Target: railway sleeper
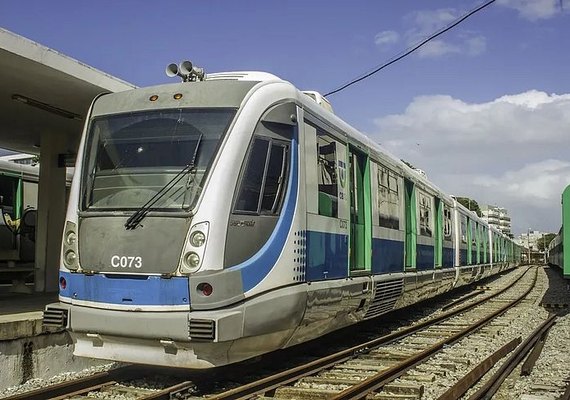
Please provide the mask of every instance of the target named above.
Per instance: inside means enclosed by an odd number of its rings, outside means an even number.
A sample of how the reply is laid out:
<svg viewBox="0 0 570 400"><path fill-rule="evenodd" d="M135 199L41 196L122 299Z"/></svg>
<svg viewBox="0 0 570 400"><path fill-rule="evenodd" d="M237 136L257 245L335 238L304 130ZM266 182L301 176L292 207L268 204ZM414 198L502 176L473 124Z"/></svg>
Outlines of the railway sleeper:
<svg viewBox="0 0 570 400"><path fill-rule="evenodd" d="M407 377L412 380L418 382L423 382L430 383L435 382L436 378L435 374L431 373L426 373L420 372L413 370L409 371L403 377Z"/></svg>
<svg viewBox="0 0 570 400"><path fill-rule="evenodd" d="M328 389L311 389L298 387L288 386L284 386L276 389L274 399L298 399L321 400L325 400L333 396L341 391L341 389L336 390Z"/></svg>
<svg viewBox="0 0 570 400"><path fill-rule="evenodd" d="M347 385L351 385L359 383L363 380L361 376L360 378L355 375L348 376L324 377L319 376L315 377L308 377L302 378L299 382L303 385L299 387L304 387L304 385L320 385L324 384L331 385L338 384Z"/></svg>

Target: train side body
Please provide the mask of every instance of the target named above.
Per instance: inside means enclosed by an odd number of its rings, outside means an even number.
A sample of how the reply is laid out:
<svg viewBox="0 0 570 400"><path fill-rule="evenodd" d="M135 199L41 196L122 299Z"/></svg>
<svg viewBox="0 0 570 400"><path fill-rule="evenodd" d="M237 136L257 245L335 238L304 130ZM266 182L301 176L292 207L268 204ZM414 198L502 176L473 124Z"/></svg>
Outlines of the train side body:
<svg viewBox="0 0 570 400"><path fill-rule="evenodd" d="M130 362L196 368L205 368L231 363L310 340L337 329L366 320L475 281L518 264L521 257L510 240L494 230L416 172L351 127L289 83L264 73L229 73L212 76L204 81L158 86L102 96L94 101L80 146L77 170L71 192L62 252L60 303L47 306L45 326L64 325L74 337L76 355Z"/></svg>
<svg viewBox="0 0 570 400"><path fill-rule="evenodd" d="M547 252L548 256L548 264L560 268L562 271L564 278L570 279L570 256L564 253L570 251L570 243L567 242L570 240L570 186L567 186L563 192L561 201L562 209L562 226L557 236L555 236L548 246Z"/></svg>

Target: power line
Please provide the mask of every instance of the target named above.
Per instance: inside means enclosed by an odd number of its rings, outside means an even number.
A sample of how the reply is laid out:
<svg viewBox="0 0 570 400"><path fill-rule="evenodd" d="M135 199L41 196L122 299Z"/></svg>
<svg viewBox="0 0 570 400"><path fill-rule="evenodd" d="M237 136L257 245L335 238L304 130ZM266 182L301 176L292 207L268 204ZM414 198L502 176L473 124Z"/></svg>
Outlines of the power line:
<svg viewBox="0 0 570 400"><path fill-rule="evenodd" d="M495 2L497 0L490 0L473 9L447 26L438 31L437 31L422 41L408 49L408 50L376 68L372 71L360 77L355 79L332 91L323 95L326 97L339 92L375 74L385 68L393 64L417 50L432 40L450 30L471 16Z"/></svg>

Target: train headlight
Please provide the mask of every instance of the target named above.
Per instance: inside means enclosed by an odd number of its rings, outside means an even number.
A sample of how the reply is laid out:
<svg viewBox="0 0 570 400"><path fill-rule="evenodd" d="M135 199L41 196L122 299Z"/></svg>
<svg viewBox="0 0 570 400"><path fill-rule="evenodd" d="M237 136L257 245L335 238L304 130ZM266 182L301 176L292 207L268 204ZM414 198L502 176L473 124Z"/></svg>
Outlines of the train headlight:
<svg viewBox="0 0 570 400"><path fill-rule="evenodd" d="M204 221L194 224L191 228L186 239L184 249L182 253L183 255L179 263L179 267L180 273L185 274L194 273L200 269L205 258L205 251L207 247L209 228L209 222Z"/></svg>
<svg viewBox="0 0 570 400"><path fill-rule="evenodd" d="M204 233L200 231L196 231L191 234L190 238L190 242L192 246L197 247L201 247L205 242L206 238Z"/></svg>
<svg viewBox="0 0 570 400"><path fill-rule="evenodd" d="M77 225L71 221L67 221L65 227L63 238L63 243L61 257L64 266L71 270L78 270L80 266L79 266Z"/></svg>
<svg viewBox="0 0 570 400"><path fill-rule="evenodd" d="M184 258L184 262L189 269L193 270L197 269L200 265L200 258L198 254L194 252L189 252L185 254Z"/></svg>
<svg viewBox="0 0 570 400"><path fill-rule="evenodd" d="M77 237L76 233L72 231L68 231L66 234L65 241L67 245L72 246L77 242Z"/></svg>
<svg viewBox="0 0 570 400"><path fill-rule="evenodd" d="M77 255L73 250L69 250L65 253L64 258L64 263L68 268L72 268L76 267L77 259Z"/></svg>

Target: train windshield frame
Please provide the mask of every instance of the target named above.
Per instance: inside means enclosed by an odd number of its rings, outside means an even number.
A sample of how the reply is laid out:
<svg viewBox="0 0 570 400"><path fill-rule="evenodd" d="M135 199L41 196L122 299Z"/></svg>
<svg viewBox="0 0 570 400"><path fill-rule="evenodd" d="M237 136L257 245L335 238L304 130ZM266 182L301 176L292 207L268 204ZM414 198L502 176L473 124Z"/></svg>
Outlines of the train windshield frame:
<svg viewBox="0 0 570 400"><path fill-rule="evenodd" d="M95 117L90 122L84 155L81 206L81 211L130 211L138 209L164 188L172 179L194 161L194 168L163 194L152 209L156 211L179 212L188 212L194 208L201 193L208 173L222 141L236 113L236 108L178 108L133 112Z"/></svg>

